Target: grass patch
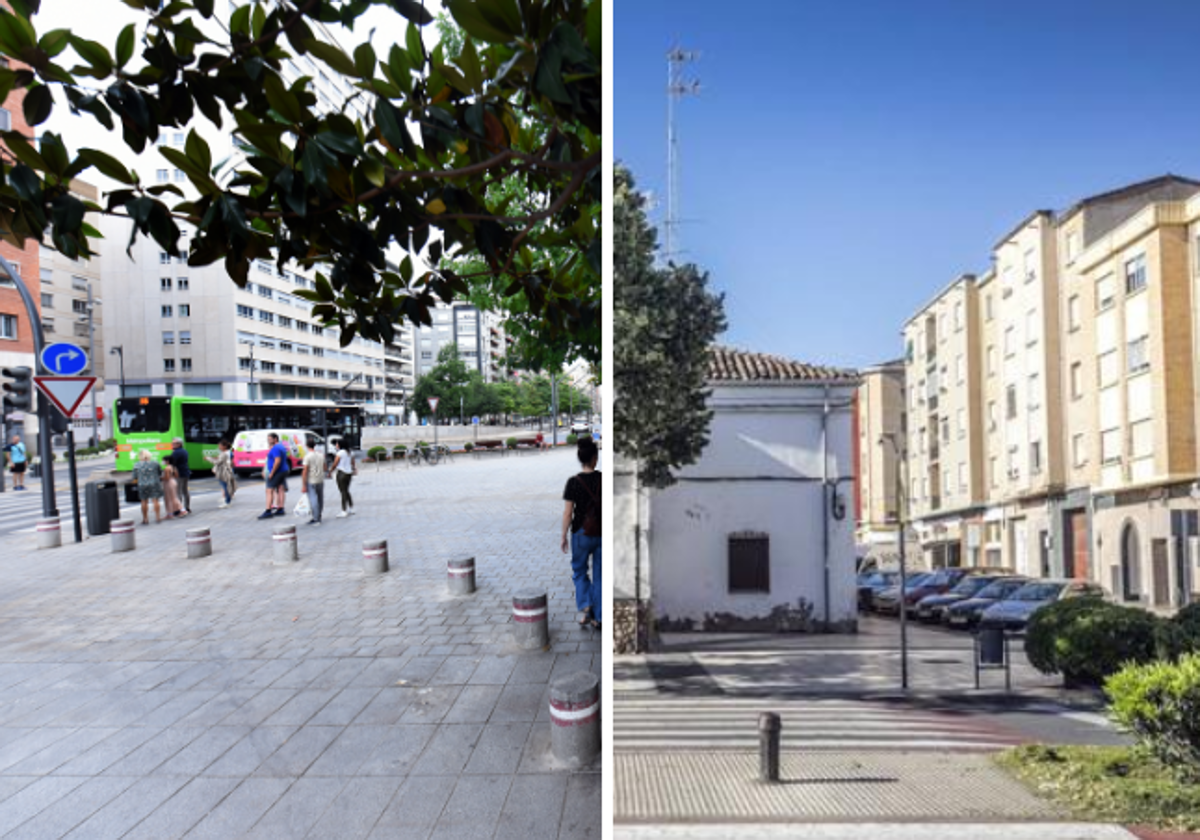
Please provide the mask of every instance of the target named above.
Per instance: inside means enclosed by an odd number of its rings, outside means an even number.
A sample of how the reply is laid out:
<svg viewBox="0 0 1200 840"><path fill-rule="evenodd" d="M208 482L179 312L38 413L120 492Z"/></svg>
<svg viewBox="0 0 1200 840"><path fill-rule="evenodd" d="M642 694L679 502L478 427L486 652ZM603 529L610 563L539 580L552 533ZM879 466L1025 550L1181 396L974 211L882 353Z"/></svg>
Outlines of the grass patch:
<svg viewBox="0 0 1200 840"><path fill-rule="evenodd" d="M1142 825L1170 831L1200 831L1200 784L1187 784L1147 752L1135 747L1050 746L1030 745L1009 750L997 756L997 762L1040 795L1070 810L1078 820Z"/></svg>

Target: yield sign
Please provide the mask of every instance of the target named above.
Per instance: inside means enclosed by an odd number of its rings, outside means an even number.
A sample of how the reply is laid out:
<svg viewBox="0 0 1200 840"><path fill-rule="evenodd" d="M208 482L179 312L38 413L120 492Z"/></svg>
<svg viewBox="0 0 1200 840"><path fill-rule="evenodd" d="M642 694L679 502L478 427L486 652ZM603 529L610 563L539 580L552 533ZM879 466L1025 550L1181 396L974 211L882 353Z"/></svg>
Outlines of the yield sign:
<svg viewBox="0 0 1200 840"><path fill-rule="evenodd" d="M440 397L429 397L428 401L432 411L435 413L437 412L437 408L439 401Z"/></svg>
<svg viewBox="0 0 1200 840"><path fill-rule="evenodd" d="M34 376L33 380L38 389L51 401L66 418L70 419L96 382L96 377L88 376L78 377L56 376Z"/></svg>

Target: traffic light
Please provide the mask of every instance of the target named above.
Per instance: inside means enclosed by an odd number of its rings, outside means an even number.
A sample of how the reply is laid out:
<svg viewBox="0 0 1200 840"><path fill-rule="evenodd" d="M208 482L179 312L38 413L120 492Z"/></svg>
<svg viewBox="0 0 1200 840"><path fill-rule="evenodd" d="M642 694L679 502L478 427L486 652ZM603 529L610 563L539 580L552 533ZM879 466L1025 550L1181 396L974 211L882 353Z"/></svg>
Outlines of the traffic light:
<svg viewBox="0 0 1200 840"><path fill-rule="evenodd" d="M5 368L0 371L5 376L13 381L4 383L3 388L6 394L3 400L3 411L5 416L15 412L30 412L32 405L32 369L21 365L21 367Z"/></svg>

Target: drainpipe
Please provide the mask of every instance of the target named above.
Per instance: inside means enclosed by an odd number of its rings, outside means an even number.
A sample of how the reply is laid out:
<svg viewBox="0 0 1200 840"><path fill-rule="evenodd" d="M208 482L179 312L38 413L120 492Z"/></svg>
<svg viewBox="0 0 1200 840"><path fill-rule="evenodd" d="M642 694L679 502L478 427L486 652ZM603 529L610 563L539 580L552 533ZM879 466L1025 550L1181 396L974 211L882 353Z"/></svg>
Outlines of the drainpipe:
<svg viewBox="0 0 1200 840"><path fill-rule="evenodd" d="M830 542L829 523L830 511L830 487L828 471L828 420L830 412L829 386L825 384L822 417L822 492L823 522L822 541L823 571L823 589L825 624L826 632L830 625L831 614L830 607L830 558L829 554Z"/></svg>

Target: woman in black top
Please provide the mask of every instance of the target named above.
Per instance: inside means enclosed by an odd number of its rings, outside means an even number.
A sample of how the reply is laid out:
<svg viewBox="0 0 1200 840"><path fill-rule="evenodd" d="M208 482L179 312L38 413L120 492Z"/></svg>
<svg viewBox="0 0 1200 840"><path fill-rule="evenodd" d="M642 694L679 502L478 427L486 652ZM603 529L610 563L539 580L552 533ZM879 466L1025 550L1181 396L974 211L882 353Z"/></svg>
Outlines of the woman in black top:
<svg viewBox="0 0 1200 840"><path fill-rule="evenodd" d="M563 497L565 505L562 521L562 551L566 553L570 544L577 608L580 613L580 624L600 628L602 606L600 513L601 509L601 474L595 470L598 454L595 442L589 437L582 437L578 443L578 458L583 468L581 472L568 480ZM591 557L591 572L589 580L588 562Z"/></svg>

